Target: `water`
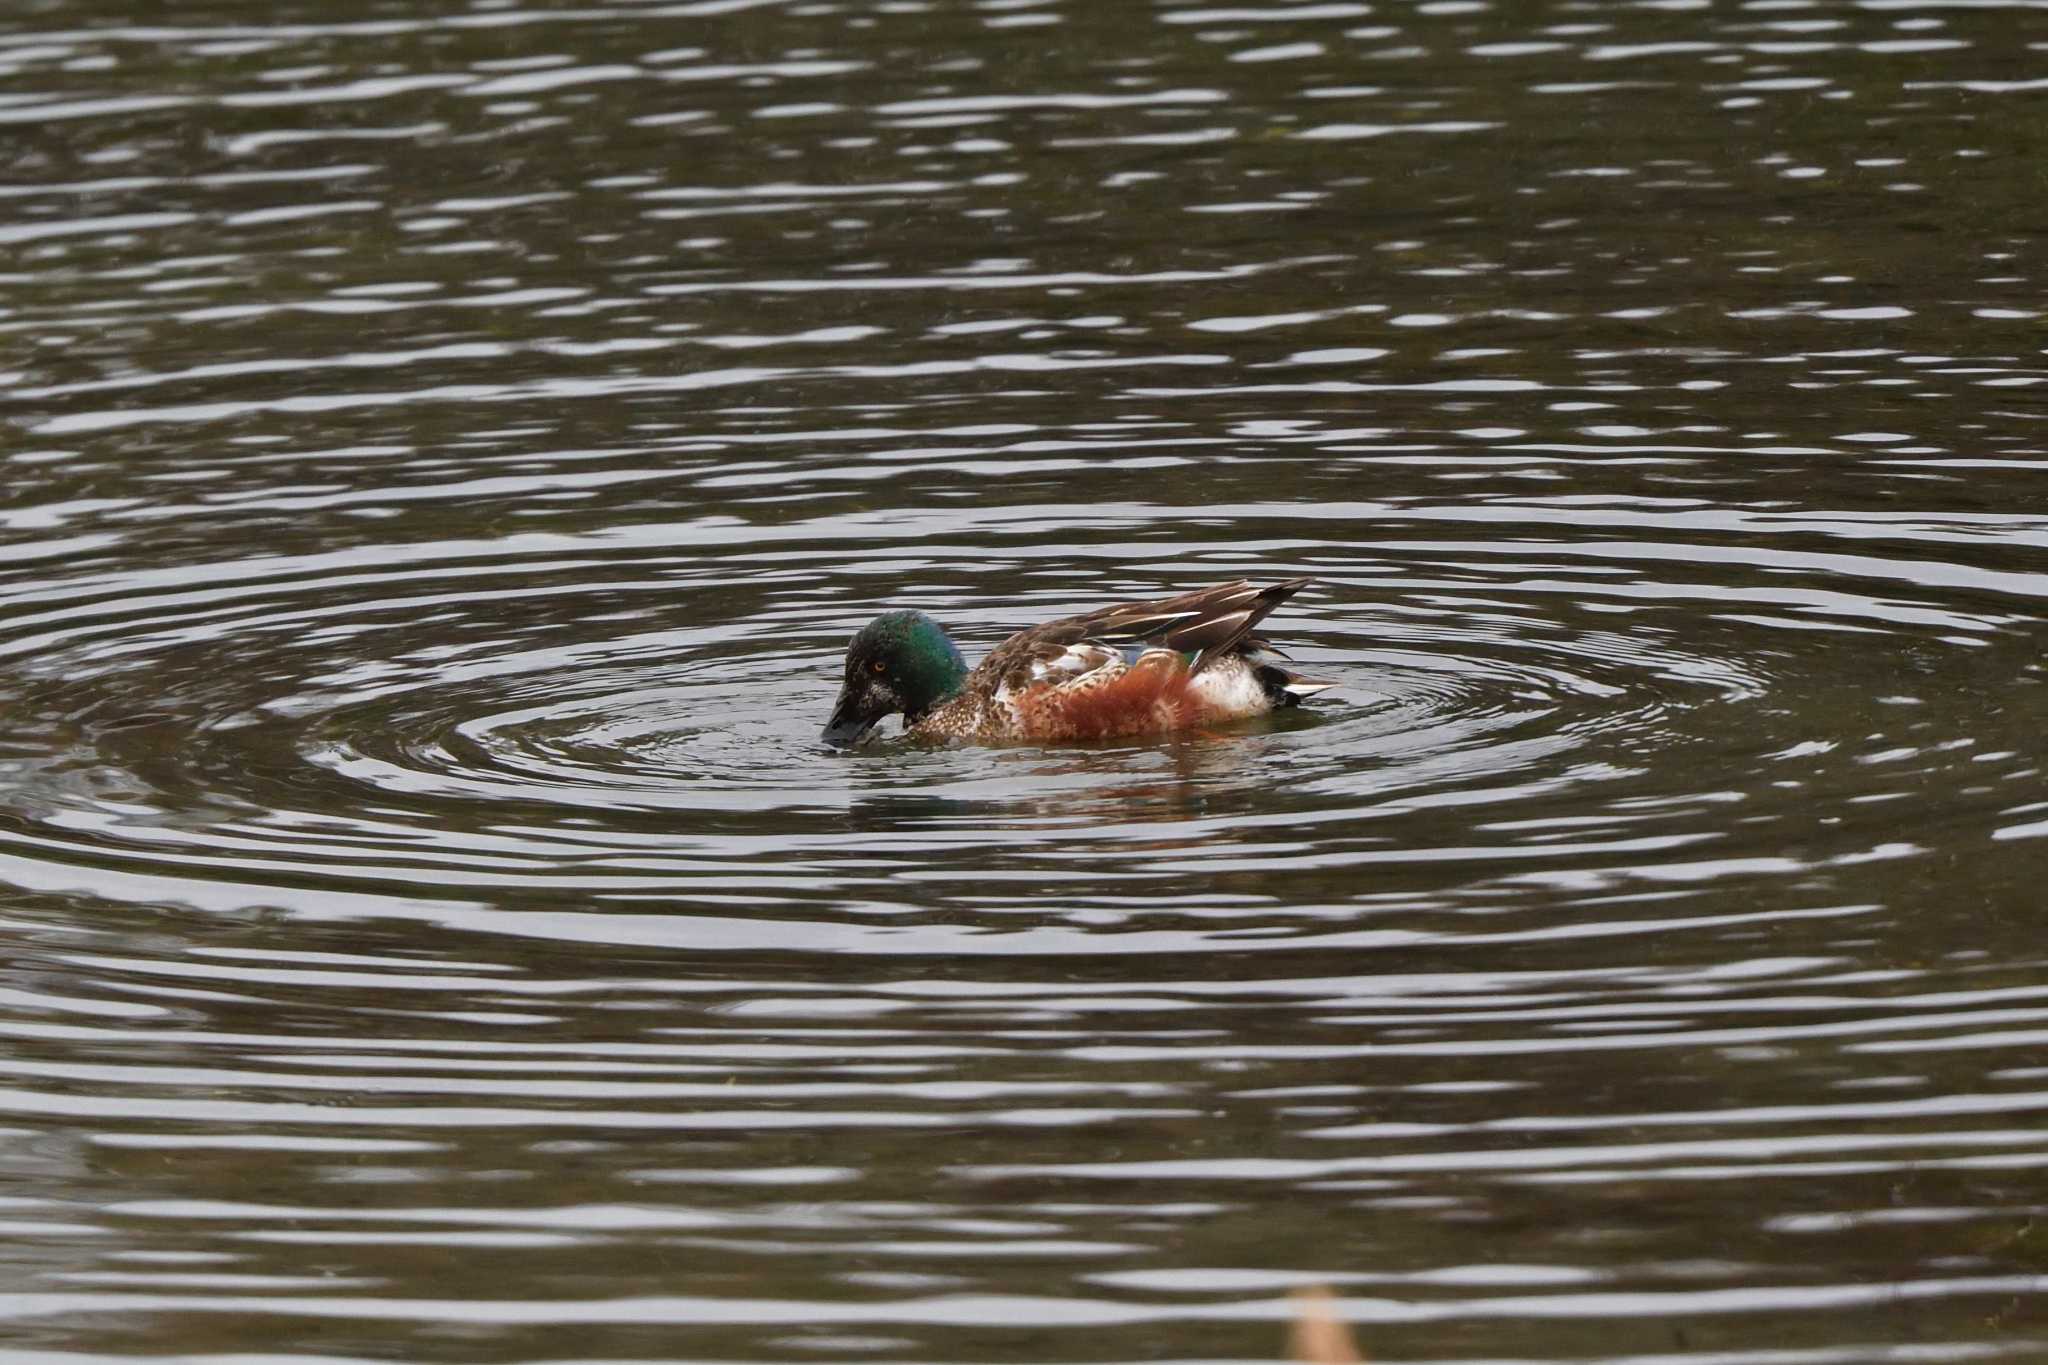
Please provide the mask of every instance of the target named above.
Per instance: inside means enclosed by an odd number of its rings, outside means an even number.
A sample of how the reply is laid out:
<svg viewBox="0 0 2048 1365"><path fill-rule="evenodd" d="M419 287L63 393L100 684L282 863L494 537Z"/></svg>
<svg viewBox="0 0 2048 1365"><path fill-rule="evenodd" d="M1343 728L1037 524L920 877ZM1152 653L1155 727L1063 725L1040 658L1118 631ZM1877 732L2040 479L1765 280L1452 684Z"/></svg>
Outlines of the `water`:
<svg viewBox="0 0 2048 1365"><path fill-rule="evenodd" d="M1375 1359L1765 1365L2041 1359L2048 1351L2048 978L2041 941L2043 637L2048 620L2038 108L2048 17L2037 4L1806 0L1738 5L849 3L230 5L48 0L0 17L0 399L8 489L0 508L0 1342L21 1359L1231 1361L1276 1357L1292 1285L1329 1283ZM1239 576L1317 580L1271 622L1305 671L1343 684L1305 712L1168 743L821 751L845 638L887 604L939 615L974 657L1021 624Z"/></svg>

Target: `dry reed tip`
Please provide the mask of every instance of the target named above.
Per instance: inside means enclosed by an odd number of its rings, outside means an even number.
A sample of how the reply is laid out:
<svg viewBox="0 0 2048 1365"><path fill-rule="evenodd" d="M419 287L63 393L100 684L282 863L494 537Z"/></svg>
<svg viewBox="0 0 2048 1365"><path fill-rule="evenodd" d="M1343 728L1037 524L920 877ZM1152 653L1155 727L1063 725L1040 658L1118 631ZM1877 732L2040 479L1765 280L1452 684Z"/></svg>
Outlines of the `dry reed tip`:
<svg viewBox="0 0 2048 1365"><path fill-rule="evenodd" d="M1364 1359L1348 1327L1336 1314L1334 1297L1325 1286L1315 1285L1295 1289L1291 1295L1296 1312L1290 1335L1291 1358L1306 1365L1361 1365Z"/></svg>

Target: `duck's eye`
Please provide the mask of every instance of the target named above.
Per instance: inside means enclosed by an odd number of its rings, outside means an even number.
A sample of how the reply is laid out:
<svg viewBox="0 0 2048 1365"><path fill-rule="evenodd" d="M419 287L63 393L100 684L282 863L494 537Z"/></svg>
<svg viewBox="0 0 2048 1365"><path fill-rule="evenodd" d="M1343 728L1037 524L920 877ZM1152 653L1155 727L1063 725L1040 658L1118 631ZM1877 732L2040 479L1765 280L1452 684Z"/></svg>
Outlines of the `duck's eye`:
<svg viewBox="0 0 2048 1365"><path fill-rule="evenodd" d="M878 676L884 674L887 670L886 662L881 660L877 660L870 664L871 671Z"/></svg>

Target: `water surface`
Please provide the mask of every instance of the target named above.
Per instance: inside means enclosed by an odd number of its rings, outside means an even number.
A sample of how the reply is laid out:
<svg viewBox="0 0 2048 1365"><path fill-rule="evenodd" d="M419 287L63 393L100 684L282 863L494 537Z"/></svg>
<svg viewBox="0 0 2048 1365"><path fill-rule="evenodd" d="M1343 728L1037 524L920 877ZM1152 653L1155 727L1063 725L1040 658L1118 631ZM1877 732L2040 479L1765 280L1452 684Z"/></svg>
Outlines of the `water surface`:
<svg viewBox="0 0 2048 1365"><path fill-rule="evenodd" d="M9 488L0 514L0 1342L25 1359L1230 1361L1274 1358L1293 1285L1329 1283L1376 1359L1767 1365L2039 1359L2048 1349L2048 970L2042 953L2044 638L2047 628L2039 4L1768 0L1739 5L842 3L240 5L51 0L0 17L0 400ZM1343 684L1306 711L1163 744L820 750L844 640L885 605L929 610L975 655L1025 623L1239 576L1317 580L1270 622L1305 671Z"/></svg>

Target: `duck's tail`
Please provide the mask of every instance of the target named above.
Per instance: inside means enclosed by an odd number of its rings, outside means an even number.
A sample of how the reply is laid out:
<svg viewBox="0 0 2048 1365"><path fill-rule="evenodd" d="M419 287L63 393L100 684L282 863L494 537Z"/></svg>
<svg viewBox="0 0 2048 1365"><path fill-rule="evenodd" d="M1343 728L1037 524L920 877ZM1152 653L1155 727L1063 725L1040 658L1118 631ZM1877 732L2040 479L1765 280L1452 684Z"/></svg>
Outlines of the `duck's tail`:
<svg viewBox="0 0 2048 1365"><path fill-rule="evenodd" d="M1246 652L1247 660L1253 665L1254 675L1273 709L1300 705L1305 699L1338 685L1335 681L1309 679L1282 666L1275 661L1284 656L1264 640L1248 640Z"/></svg>

